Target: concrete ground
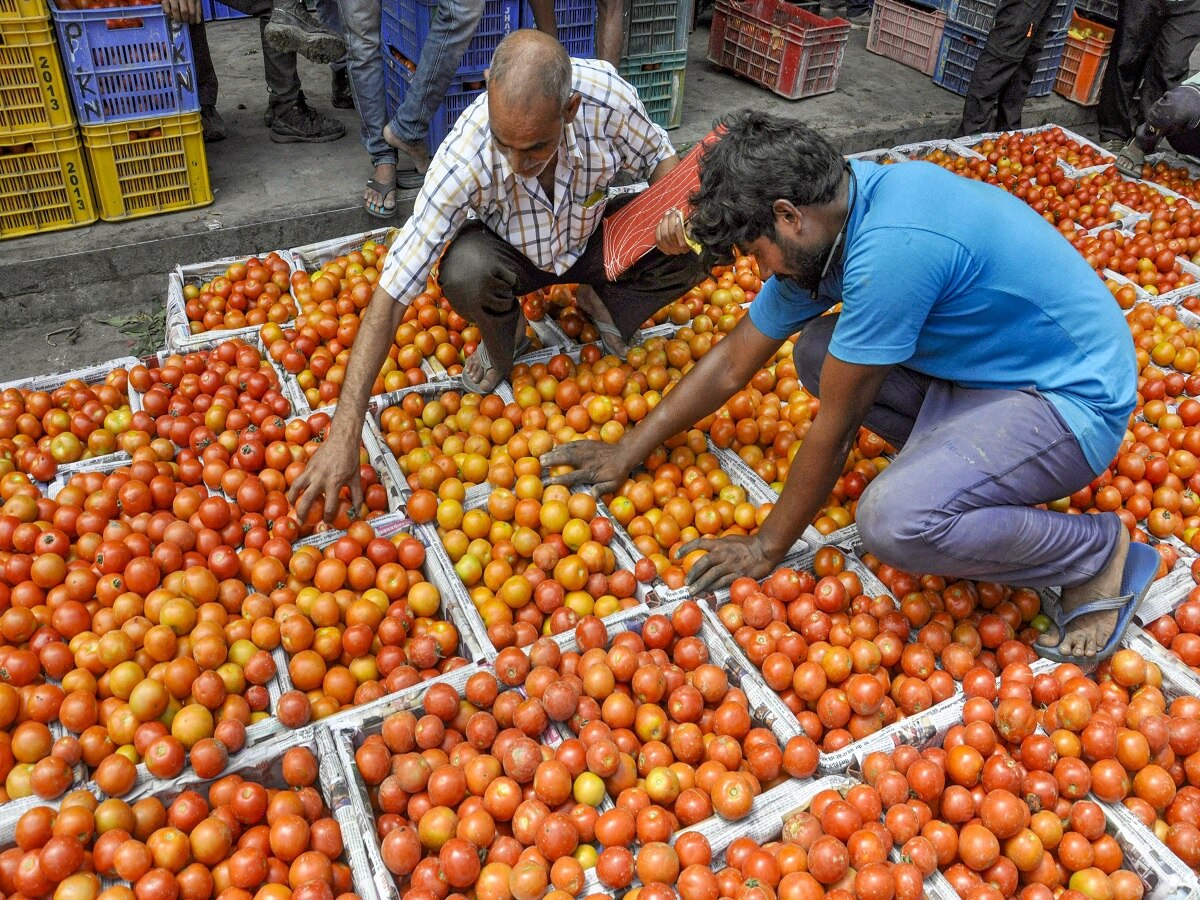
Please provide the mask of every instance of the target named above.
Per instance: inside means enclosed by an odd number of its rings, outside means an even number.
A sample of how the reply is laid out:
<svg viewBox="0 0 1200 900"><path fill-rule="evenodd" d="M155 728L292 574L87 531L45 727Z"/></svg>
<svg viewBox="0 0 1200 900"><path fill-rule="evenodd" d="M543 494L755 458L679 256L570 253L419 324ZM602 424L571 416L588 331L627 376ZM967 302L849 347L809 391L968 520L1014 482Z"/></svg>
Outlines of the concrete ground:
<svg viewBox="0 0 1200 900"><path fill-rule="evenodd" d="M4 379L67 370L127 354L132 342L117 329L96 320L150 312L164 304L167 274L174 266L300 245L379 226L361 207L362 188L371 168L359 141L356 111L331 110L329 70L302 61L302 77L310 104L346 123L348 135L335 143L312 145L271 143L262 121L266 100L257 23L241 20L209 24L209 39L221 83L218 107L230 130L227 141L207 147L214 202L210 207L116 224L101 222L85 228L0 242L0 290L5 334L0 340ZM925 75L865 51L866 30L851 31L836 92L799 101L788 101L717 69L706 60L708 30L699 28L691 35L682 127L670 133L676 144L686 145L707 133L716 117L745 105L805 119L847 153L954 135L960 120L962 98L933 84ZM1088 131L1095 113L1053 94L1026 103L1025 125L1056 122ZM400 193L400 216L410 212L415 192Z"/></svg>

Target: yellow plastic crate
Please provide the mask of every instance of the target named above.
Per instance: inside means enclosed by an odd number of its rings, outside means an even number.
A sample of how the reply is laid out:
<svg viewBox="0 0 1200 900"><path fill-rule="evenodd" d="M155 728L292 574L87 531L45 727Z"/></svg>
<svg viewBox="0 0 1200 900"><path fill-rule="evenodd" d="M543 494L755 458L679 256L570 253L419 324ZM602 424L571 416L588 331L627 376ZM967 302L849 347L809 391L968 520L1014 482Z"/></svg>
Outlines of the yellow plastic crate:
<svg viewBox="0 0 1200 900"><path fill-rule="evenodd" d="M70 125L75 121L53 31L49 21L32 19L11 20L0 17L0 137L25 131ZM0 9L3 4L13 0L0 0Z"/></svg>
<svg viewBox="0 0 1200 900"><path fill-rule="evenodd" d="M25 19L34 19L45 20L49 18L49 9L47 0L0 0L0 20Z"/></svg>
<svg viewBox="0 0 1200 900"><path fill-rule="evenodd" d="M99 216L106 221L116 221L208 205L213 201L208 174L200 114L196 113L142 119L92 126L82 126L81 131L98 198Z"/></svg>
<svg viewBox="0 0 1200 900"><path fill-rule="evenodd" d="M74 227L94 222L97 217L78 133L74 125L0 138L0 239Z"/></svg>

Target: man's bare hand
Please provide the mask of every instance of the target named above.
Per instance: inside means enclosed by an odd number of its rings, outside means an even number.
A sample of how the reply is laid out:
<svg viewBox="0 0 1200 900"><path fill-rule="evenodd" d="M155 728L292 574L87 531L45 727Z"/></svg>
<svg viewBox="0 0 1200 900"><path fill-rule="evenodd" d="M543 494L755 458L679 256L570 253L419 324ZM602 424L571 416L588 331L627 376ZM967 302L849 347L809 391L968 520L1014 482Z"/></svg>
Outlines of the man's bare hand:
<svg viewBox="0 0 1200 900"><path fill-rule="evenodd" d="M552 449L541 457L542 466L547 468L565 465L573 467L573 471L558 474L547 479L547 483L571 486L591 484L597 496L615 491L626 479L632 466L622 460L621 455L613 445L591 440L578 440Z"/></svg>
<svg viewBox="0 0 1200 900"><path fill-rule="evenodd" d="M198 0L162 0L162 7L166 16L172 20L192 24L199 24L202 20L202 8Z"/></svg>
<svg viewBox="0 0 1200 900"><path fill-rule="evenodd" d="M323 520L330 523L336 515L341 487L349 486L351 497L351 518L357 515L363 504L363 495L359 464L359 437L351 433L350 438L336 438L331 435L314 454L301 474L293 483L288 493L288 499L295 507L300 521L305 522L310 509L320 498L324 498Z"/></svg>
<svg viewBox="0 0 1200 900"><path fill-rule="evenodd" d="M668 255L680 255L693 251L687 240L685 222L682 212L676 208L666 213L656 228L656 246L664 253Z"/></svg>
<svg viewBox="0 0 1200 900"><path fill-rule="evenodd" d="M679 548L677 556L681 558L695 550L706 550L706 554L696 560L688 575L688 586L695 594L727 587L738 577L747 576L760 580L768 576L775 568L777 562L768 558L756 536L730 536L719 539L696 539Z"/></svg>

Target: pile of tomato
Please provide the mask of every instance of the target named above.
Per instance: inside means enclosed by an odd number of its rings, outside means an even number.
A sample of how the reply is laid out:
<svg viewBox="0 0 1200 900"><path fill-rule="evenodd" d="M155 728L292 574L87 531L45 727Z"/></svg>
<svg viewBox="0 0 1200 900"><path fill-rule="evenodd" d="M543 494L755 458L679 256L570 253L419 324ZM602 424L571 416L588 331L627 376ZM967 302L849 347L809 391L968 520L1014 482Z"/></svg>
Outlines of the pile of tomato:
<svg viewBox="0 0 1200 900"><path fill-rule="evenodd" d="M1191 200L1200 199L1200 190L1190 170L1185 166L1171 167L1165 159L1153 164L1145 163L1142 170L1142 178L1163 186Z"/></svg>
<svg viewBox="0 0 1200 900"><path fill-rule="evenodd" d="M753 534L768 513L821 404L800 385L788 342L717 412L663 444L607 498L545 482L544 453L581 436L614 444L738 323L762 286L755 260L743 255L652 317L658 329L622 361L604 352L568 285L522 298L530 322L549 317L578 345L515 366L508 383L486 397L423 381L457 372L479 343L479 329L453 312L434 279L406 312L372 393L406 389L373 412L391 459L360 452L363 506L339 496L332 525L299 519L286 494L326 436L341 385L352 344L382 269L384 245L370 241L306 274L271 256L242 263L187 296L196 332L258 324L262 344L222 341L194 353L165 354L94 384L0 394L0 800L14 803L15 846L0 849L0 894L34 900L353 900L360 879L392 877L401 900L561 900L586 894L656 900L909 900L946 884L967 900L1141 900L1137 840L1159 841L1180 873L1200 868L1200 695L1186 687L1200 660L1200 428L1200 343L1184 310L1141 301L1191 284L1192 210L1121 176L1089 147L1053 130L980 144L983 161L933 149L922 159L1014 192L1060 228L1108 285L1127 316L1139 363L1138 404L1116 458L1089 486L1046 505L1063 513L1116 512L1135 540L1153 542L1174 608L1146 627L1159 646L1138 640L1095 669L1037 664L1031 645L1049 627L1037 590L897 570L855 547L852 531L756 581L741 577L707 609L690 599L663 606L700 556L678 551L696 537ZM857 498L886 467L892 447L864 428L813 527L827 535L853 524ZM266 781L243 766L263 739L306 727L353 741L352 771L294 745ZM358 835L387 872L351 872L325 788L344 777L371 826ZM820 784L815 774L852 758L851 773ZM1089 234L1120 216L1125 205L1146 218ZM89 465L44 487L68 461ZM893 735L877 753L855 744Z"/></svg>
<svg viewBox="0 0 1200 900"><path fill-rule="evenodd" d="M295 376L311 408L335 404L345 375L346 364L362 318L379 277L387 246L369 239L358 249L329 261L312 273L298 271L292 275L292 289L301 307L293 325L287 328L266 326L260 334L270 354L285 370ZM446 365L456 364L465 339L477 344L479 330L451 310L431 281L427 289L407 308L386 361L372 387L374 395L427 381L422 362L434 358Z"/></svg>
<svg viewBox="0 0 1200 900"><path fill-rule="evenodd" d="M614 522L598 512L596 500L590 493L574 493L562 486L544 486L536 476L522 475L513 490L494 488L483 505L465 511L455 499L437 502L430 492L417 492L410 500L409 511L416 521L422 521L426 510L435 512L441 541L475 609L479 612L493 647L528 646L545 630L554 635L573 630L580 619L593 614L602 618L637 604L638 580L634 571L618 566L612 546L615 534ZM653 573L642 570L642 580L649 580Z"/></svg>
<svg viewBox="0 0 1200 900"><path fill-rule="evenodd" d="M552 886L573 896L583 889L591 868L602 890L623 890L634 880L672 884L688 864L707 865L712 855L706 838L686 834L667 844L680 830L718 815L732 822L749 815L754 798L792 773L803 777L815 771L816 752L806 740L784 750L771 730L756 726L746 698L709 659L700 634L703 613L694 601L685 601L667 614L647 614L638 631L623 631L610 637L600 619L585 616L574 629L575 644L567 651L546 637L524 651L512 647L499 652L493 669L474 673L460 692L446 683L431 686L422 699L424 714L395 712L357 748L356 762L371 795L383 860L405 892L475 889L479 896L541 896Z"/></svg>
<svg viewBox="0 0 1200 900"><path fill-rule="evenodd" d="M1032 626L1041 608L1036 592L968 581L950 582L935 576L918 577L880 564L868 555L867 562L890 593L873 595L865 592L862 579L838 548L826 545L817 550L809 569L782 567L761 583L745 577L737 579L716 615L768 686L780 696L805 734L830 754L907 716L916 715L956 694L956 684L994 678L994 672L1012 663L1027 663L1034 658L1028 644L1038 633Z"/></svg>
<svg viewBox="0 0 1200 900"><path fill-rule="evenodd" d="M293 747L284 754L278 787L266 787L255 779L233 774L212 782L205 791L186 789L167 804L152 796L131 804L112 797L101 800L87 789L73 792L55 809L44 805L23 813L15 825L15 845L0 853L0 891L11 897L54 897L60 900L140 900L178 897L192 899L219 896L258 896L266 900L357 900L339 826L316 787L318 762L309 748ZM116 885L104 888L100 879L120 880Z"/></svg>
<svg viewBox="0 0 1200 900"><path fill-rule="evenodd" d="M261 259L254 257L230 265L224 273L202 283L184 283L183 290L186 316L191 334L195 335L209 332L284 323L292 320L297 314L296 302L289 292L291 265L277 253L273 252Z"/></svg>
<svg viewBox="0 0 1200 900"><path fill-rule="evenodd" d="M93 459L138 446L145 432L135 428L128 395L128 372L123 367L109 371L100 384L88 384L77 378L70 379L52 391L10 388L0 392L0 475L18 470L41 482L53 481L60 465Z"/></svg>

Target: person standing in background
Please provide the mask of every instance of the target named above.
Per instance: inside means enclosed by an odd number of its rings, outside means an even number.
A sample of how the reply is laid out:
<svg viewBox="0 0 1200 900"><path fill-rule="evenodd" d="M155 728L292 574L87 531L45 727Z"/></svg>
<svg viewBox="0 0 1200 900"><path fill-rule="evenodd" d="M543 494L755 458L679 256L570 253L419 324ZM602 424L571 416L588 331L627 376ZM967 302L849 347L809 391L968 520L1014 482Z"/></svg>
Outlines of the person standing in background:
<svg viewBox="0 0 1200 900"><path fill-rule="evenodd" d="M1000 0L990 32L972 76L964 102L963 117L959 134L967 135L990 131L1006 131L1020 128L1024 104L1035 76L1039 59L1056 23L1056 0Z"/></svg>
<svg viewBox="0 0 1200 900"><path fill-rule="evenodd" d="M229 0L227 6L259 19L265 78L269 96L264 122L270 130L271 140L276 143L312 143L333 141L345 135L345 126L340 122L325 116L308 106L302 90L296 64L296 52L279 50L268 39L266 33L272 9L270 0ZM202 20L200 0L161 0L164 13L173 20L189 23L201 105L201 117L206 141L222 140L226 133L225 126L215 108L218 84ZM304 26L313 28L313 43L298 42L302 49L311 53L310 60L330 64L345 54L345 43L330 29L305 10ZM328 40L330 33L338 38L338 45ZM341 51L330 57L328 53L341 46Z"/></svg>
<svg viewBox="0 0 1200 900"><path fill-rule="evenodd" d="M363 198L364 209L374 218L389 219L395 215L397 182L397 150L384 139L384 131L388 120L387 113L384 54L391 51L383 45L381 31L381 0L337 0L347 46L347 66L351 88L360 119L360 140L371 161L372 173L366 182ZM446 0L439 4L435 20L443 15L442 7L458 0ZM478 1L482 15L482 0ZM446 15L452 14L448 6Z"/></svg>
<svg viewBox="0 0 1200 900"><path fill-rule="evenodd" d="M1148 116L1149 109L1169 90L1179 85L1188 74L1190 56L1200 37L1200 0L1122 0L1118 6L1117 22L1099 97L1098 116L1101 145L1118 155ZM1118 162L1129 167L1133 162L1127 159Z"/></svg>

